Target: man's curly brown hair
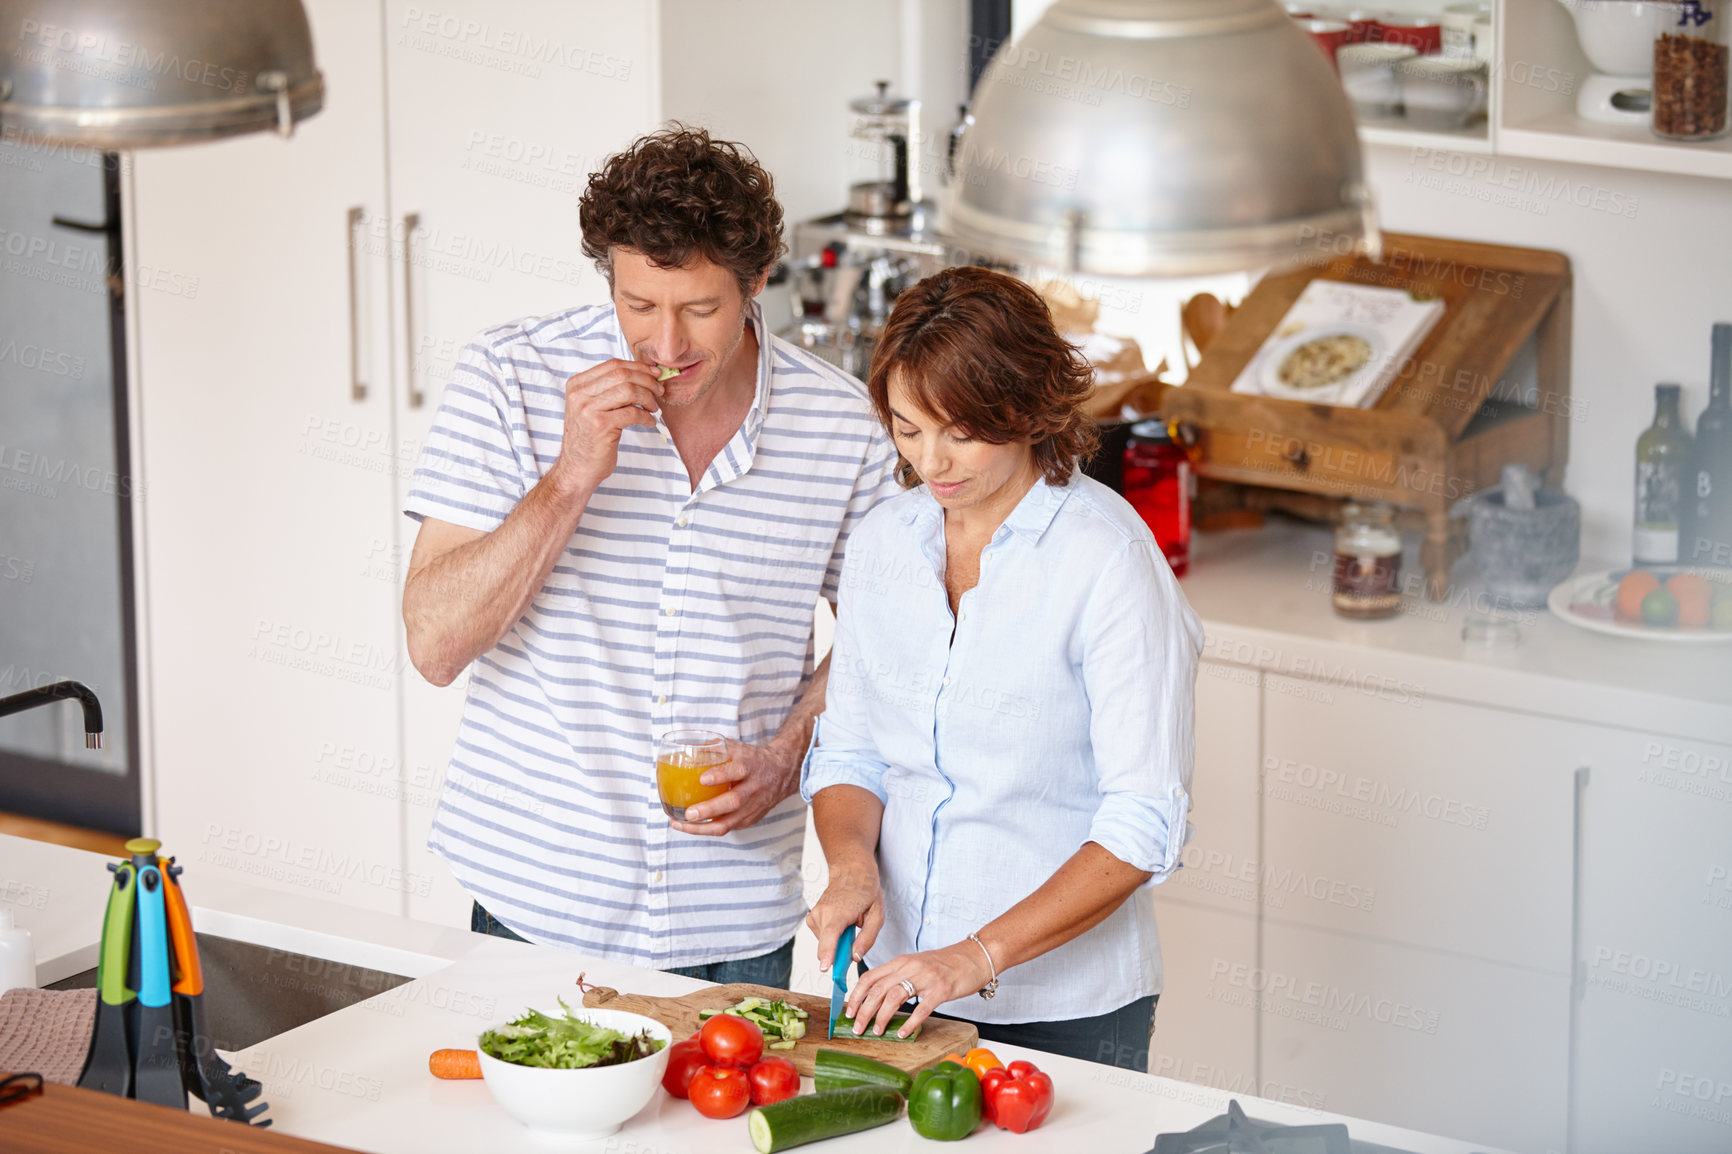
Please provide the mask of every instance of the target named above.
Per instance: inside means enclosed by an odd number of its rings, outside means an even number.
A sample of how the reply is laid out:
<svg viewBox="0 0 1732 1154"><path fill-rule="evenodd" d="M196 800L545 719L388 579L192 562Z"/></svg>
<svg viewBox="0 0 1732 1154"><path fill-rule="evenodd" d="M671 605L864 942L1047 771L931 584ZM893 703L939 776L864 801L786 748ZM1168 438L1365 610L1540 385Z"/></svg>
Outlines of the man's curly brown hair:
<svg viewBox="0 0 1732 1154"><path fill-rule="evenodd" d="M1066 486L1079 462L1091 455L1098 445L1099 429L1083 408L1093 389L1093 368L1080 352L1060 336L1045 302L1033 288L1013 277L975 266L944 268L899 294L876 349L868 376L868 395L878 417L887 429L893 427L888 387L894 374L919 408L974 439L997 445L1026 439L1031 445L1035 463L1050 486ZM902 458L896 477L905 488L921 483L909 462Z"/></svg>
<svg viewBox="0 0 1732 1154"><path fill-rule="evenodd" d="M774 195L773 180L743 144L713 140L705 129L676 124L638 140L627 151L611 156L601 170L591 175L579 206L583 250L613 287L612 250L618 246L639 252L658 268L680 268L699 257L728 269L749 299L761 278L786 250L782 240L783 212Z"/></svg>

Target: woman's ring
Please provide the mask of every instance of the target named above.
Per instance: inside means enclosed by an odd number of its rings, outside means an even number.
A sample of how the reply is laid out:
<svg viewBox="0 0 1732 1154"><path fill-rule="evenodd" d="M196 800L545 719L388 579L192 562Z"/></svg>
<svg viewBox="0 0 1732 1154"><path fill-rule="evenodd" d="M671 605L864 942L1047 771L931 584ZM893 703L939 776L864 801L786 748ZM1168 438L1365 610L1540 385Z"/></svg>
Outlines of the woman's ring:
<svg viewBox="0 0 1732 1154"><path fill-rule="evenodd" d="M904 988L908 995L909 999L918 999L918 994L915 987L911 981L905 978L900 981L900 985Z"/></svg>

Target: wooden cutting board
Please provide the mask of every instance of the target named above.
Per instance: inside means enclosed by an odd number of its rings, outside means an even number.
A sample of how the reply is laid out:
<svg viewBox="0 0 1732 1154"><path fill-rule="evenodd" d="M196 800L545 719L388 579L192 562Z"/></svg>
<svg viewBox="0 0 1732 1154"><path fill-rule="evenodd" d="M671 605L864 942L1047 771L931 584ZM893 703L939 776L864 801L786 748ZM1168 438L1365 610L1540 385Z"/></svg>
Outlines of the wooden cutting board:
<svg viewBox="0 0 1732 1154"><path fill-rule="evenodd" d="M677 1042L698 1032L700 1010L727 1008L752 995L768 1000L784 1000L808 1012L808 1032L792 1050L768 1051L790 1058L803 1076L813 1076L815 1055L820 1048L865 1055L912 1074L942 1059L949 1052L965 1053L978 1044L978 1030L973 1024L929 1017L915 1041L891 1041L880 1038L825 1037L829 1012L828 999L750 984L714 985L677 998L624 994L607 987L592 988L583 995L585 1007L617 1009L643 1014L666 1024Z"/></svg>

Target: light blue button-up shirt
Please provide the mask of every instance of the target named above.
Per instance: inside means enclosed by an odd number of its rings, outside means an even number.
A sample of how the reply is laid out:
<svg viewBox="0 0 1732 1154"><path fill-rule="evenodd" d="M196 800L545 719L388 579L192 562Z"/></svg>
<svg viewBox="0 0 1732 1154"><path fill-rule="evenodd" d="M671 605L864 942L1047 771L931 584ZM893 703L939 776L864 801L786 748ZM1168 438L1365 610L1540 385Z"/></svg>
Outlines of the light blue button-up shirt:
<svg viewBox="0 0 1732 1154"><path fill-rule="evenodd" d="M959 942L1040 887L1088 841L1154 877L1100 925L1068 943L1003 974L995 1000L953 1000L943 1011L995 1024L1101 1015L1161 989L1161 959L1150 888L1174 871L1186 840L1193 753L1193 687L1203 632L1147 527L1122 497L1080 473L1064 488L1037 482L983 549L978 583L951 614L944 584L944 512L923 486L880 503L853 532L845 556L827 702L803 771L802 793L808 800L825 787L846 783L870 790L885 804L878 855L887 922L866 959L869 965Z"/></svg>

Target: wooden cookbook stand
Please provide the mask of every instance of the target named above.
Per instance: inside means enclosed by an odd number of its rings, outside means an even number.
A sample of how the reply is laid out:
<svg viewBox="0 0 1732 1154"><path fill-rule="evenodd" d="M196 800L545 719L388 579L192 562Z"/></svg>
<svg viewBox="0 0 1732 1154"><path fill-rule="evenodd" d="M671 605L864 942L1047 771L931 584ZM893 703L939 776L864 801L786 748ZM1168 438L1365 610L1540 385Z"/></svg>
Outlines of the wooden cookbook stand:
<svg viewBox="0 0 1732 1154"><path fill-rule="evenodd" d="M1379 500L1424 512L1425 536L1421 557L1430 598L1441 599L1459 543L1452 545L1449 509L1459 499L1498 483L1505 463L1526 463L1552 487L1561 487L1573 411L1570 394L1571 267L1563 253L1386 232L1381 261L1323 255L1305 267L1263 278L1208 344L1186 384L1144 391L1165 417L1194 425L1199 475L1257 488L1330 499ZM1395 380L1372 408L1350 408L1231 393L1229 388L1312 278L1397 288L1445 300L1445 312Z"/></svg>

